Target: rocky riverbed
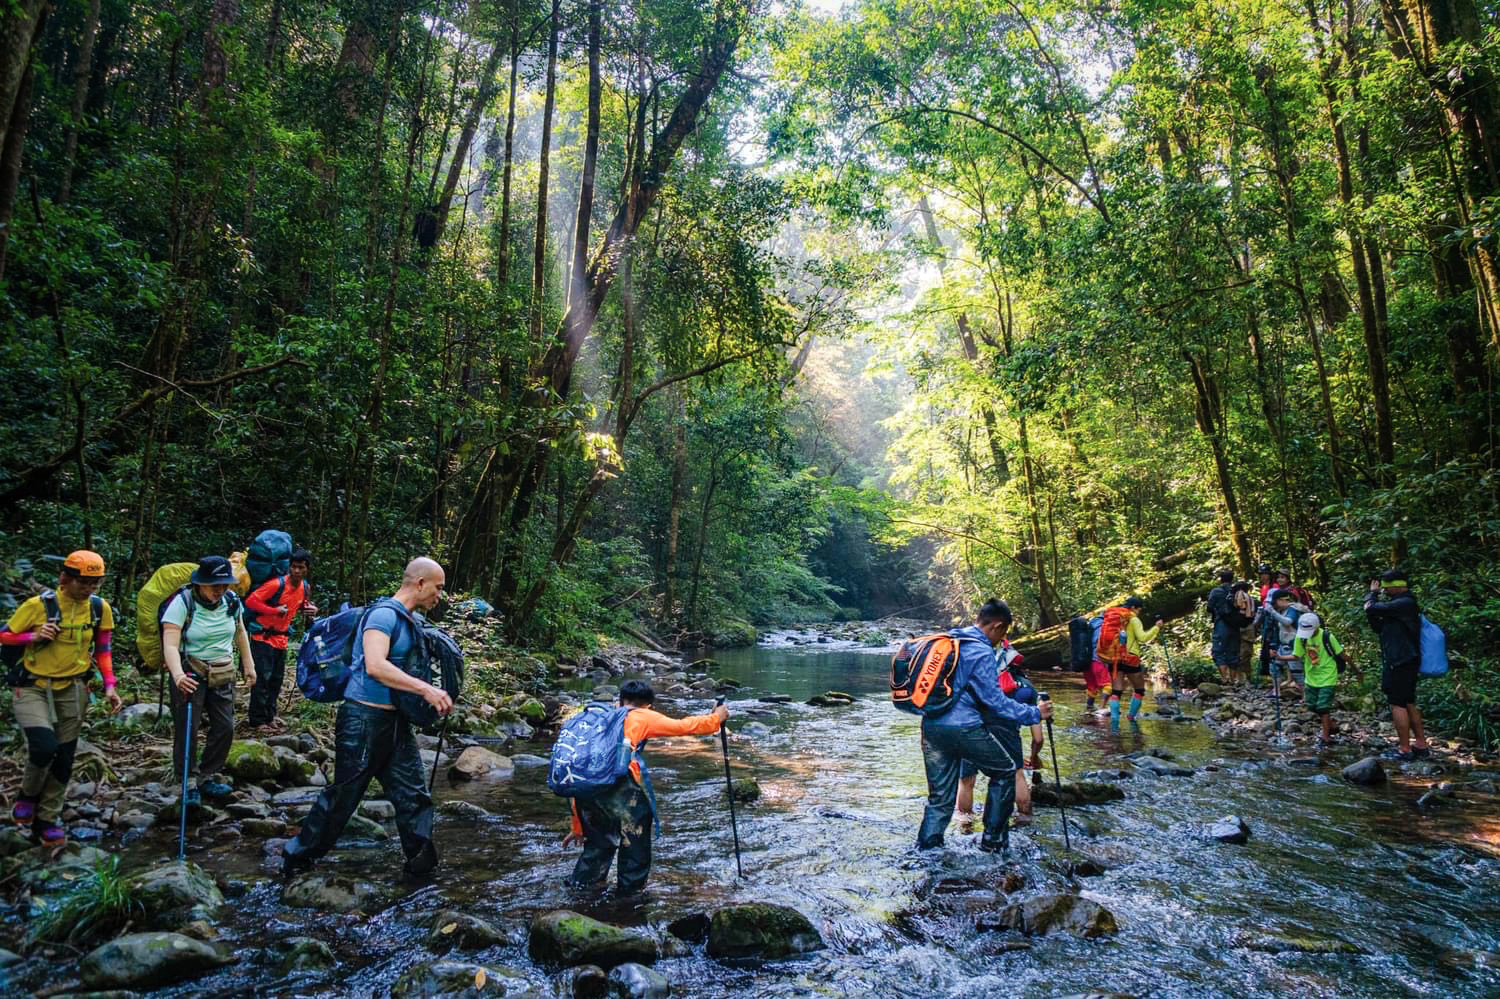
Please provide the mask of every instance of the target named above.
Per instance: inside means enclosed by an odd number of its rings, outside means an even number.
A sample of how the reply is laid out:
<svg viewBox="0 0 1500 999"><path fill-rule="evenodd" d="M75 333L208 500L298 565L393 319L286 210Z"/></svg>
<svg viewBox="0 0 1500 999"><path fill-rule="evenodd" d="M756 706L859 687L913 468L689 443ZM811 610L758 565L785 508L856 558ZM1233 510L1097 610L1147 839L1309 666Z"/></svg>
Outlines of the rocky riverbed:
<svg viewBox="0 0 1500 999"><path fill-rule="evenodd" d="M796 802L804 779L764 776L789 749L789 726L837 731L880 696L822 686L811 667L784 689L746 689L730 654L686 660L622 645L576 661L492 653L483 624L458 628L471 653L471 693L445 737L422 735L424 761L438 777L441 846L463 852L463 841L493 845L466 853L459 879L489 877L479 863L522 864L508 895L480 899L453 886L398 884L393 807L375 794L361 806L331 862L287 884L277 877L279 848L331 775L331 715L301 715L293 691L283 700L292 731L241 734L230 757L235 796L191 816L188 858L175 861L177 787L154 704L132 705L115 720L92 726L66 816L75 840L56 852L31 846L17 830L0 832L0 885L9 906L0 971L6 991L194 990L198 982L261 994L528 995L660 995L706 961L725 969L724 989L744 962L783 962L832 948L844 966L886 932L939 945L961 924L983 932L991 959L1053 934L1081 940L1113 937L1122 918L1111 902L1080 895L1080 879L1129 866L1139 854L1098 834L1111 822L1089 817L1089 809L1130 809L1138 787L1210 778L1259 779L1247 752L1362 786L1392 782L1413 788L1423 814L1496 809L1494 759L1458 742L1437 742L1433 759L1402 765L1369 761L1390 739L1378 720L1349 710L1337 715L1345 744L1321 755L1310 748L1315 721L1297 705L1283 703L1284 745L1274 744L1273 704L1263 691L1226 691L1211 684L1157 703L1146 724L1200 730L1241 755L1201 760L1202 752L1119 745L1090 769L1037 789L1037 806L1082 808L1076 852L1060 863L1026 847L1000 882L983 856L965 851L915 872L874 925L821 915L781 889L757 899L753 881L729 896L699 896L674 879L645 909L598 899L570 902L524 875L542 836L561 835L564 814L539 785L548 742L561 718L589 698L612 698L627 675L651 678L667 713L702 712L720 695L733 702L737 752L756 764L761 783L743 774L733 790L746 814L747 849L767 849L761 830L778 828L773 816ZM902 623L777 632L774 647L883 648L924 626ZM1204 815L1180 826L1186 840L1235 845L1252 840L1259 824L1231 812ZM885 830L856 796L819 805L810 814L820 823ZM119 885L125 911L99 914L93 928L70 917L81 898ZM668 855L654 879L692 877L703 861ZM1093 739L1102 719L1076 713L1064 738ZM716 814L724 793L708 784L693 798ZM1297 951L1263 933L1245 946ZM896 837L904 841L912 807L902 804ZM1037 681L1065 686L1073 679L1055 674ZM872 672L879 674L884 658L869 655ZM495 809L497 795L516 811Z"/></svg>

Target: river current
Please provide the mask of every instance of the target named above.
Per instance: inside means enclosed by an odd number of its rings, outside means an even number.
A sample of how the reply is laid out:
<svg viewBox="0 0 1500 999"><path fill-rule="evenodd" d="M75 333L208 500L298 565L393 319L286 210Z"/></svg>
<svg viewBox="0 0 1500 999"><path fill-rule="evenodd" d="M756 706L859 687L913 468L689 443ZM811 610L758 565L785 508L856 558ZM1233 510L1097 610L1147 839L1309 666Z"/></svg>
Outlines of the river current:
<svg viewBox="0 0 1500 999"><path fill-rule="evenodd" d="M510 943L464 959L516 968L540 985L556 981L525 958L526 927L535 912L569 907L618 924L658 924L735 899L796 906L821 929L828 948L804 959L731 969L695 953L659 962L678 996L1055 996L1094 992L1160 997L1295 995L1301 997L1500 996L1500 816L1469 807L1426 817L1415 808L1416 789L1398 781L1374 790L1344 785L1336 768L1354 759L1353 749L1321 766L1213 739L1206 725L1146 717L1137 732L1112 734L1101 719L1083 714L1083 689L1070 674L1032 676L1057 704L1056 751L1063 778L1122 767L1121 754L1162 746L1195 775L1123 780L1124 801L1067 810L1075 848L1105 862L1106 873L1078 881L1079 890L1114 913L1120 933L1098 941L1058 935L1028 939L975 930L971 919L913 920L917 886L935 875L997 880L1004 867L953 826L945 848L918 855L912 847L925 795L917 720L891 709L885 683L889 652L763 647L717 653L723 673L746 685L731 701L731 730L758 724L730 741L734 774L758 779L762 799L738 808L745 877L737 880L717 739L661 740L648 748L663 827L646 898L632 902L576 895L563 886L575 854L560 847L567 806L546 790L542 768L519 768L510 780L451 786L440 776L437 797L465 797L494 814L492 822L440 816L436 837L444 861L435 881L372 917L315 917L281 906L271 869L239 848L211 847L190 858L246 886L222 932L236 950L294 933L316 935L333 945L343 965L336 981L257 978L255 963L245 962L177 994L380 995L411 963L432 958L421 945L434 911L455 906L506 929ZM1067 890L1058 810L1038 807L1036 824L1012 833L1012 864L1032 890ZM338 850L325 866L389 884L400 862L390 847ZM1233 813L1252 828L1248 844L1233 845L1203 840L1198 826ZM833 688L856 696L851 707L815 708L801 702ZM1281 949L1265 940L1314 940L1314 952ZM708 701L663 705L681 714L707 709ZM757 698L774 692L792 696L791 705L764 705ZM518 750L546 755L541 744Z"/></svg>

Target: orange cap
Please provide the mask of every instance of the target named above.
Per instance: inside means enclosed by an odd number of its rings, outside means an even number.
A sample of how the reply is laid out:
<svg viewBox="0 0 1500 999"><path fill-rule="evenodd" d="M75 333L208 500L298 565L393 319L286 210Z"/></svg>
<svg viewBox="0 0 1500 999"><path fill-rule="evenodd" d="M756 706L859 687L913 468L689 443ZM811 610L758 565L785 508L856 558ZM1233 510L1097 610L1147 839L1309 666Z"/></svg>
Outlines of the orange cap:
<svg viewBox="0 0 1500 999"><path fill-rule="evenodd" d="M105 564L101 556L92 551L86 550L73 551L64 561L63 566L64 571L72 575L88 578L99 578L105 576Z"/></svg>

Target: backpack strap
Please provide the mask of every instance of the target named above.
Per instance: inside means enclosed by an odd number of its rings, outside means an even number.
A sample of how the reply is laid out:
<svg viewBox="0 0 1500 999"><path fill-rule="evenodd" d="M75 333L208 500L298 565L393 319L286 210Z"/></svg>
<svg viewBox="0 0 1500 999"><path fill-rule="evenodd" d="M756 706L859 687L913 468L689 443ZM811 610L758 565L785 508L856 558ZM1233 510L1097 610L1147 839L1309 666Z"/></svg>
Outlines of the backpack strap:
<svg viewBox="0 0 1500 999"><path fill-rule="evenodd" d="M91 615L91 628L96 639L102 623L104 601L98 594L91 594L89 599Z"/></svg>
<svg viewBox="0 0 1500 999"><path fill-rule="evenodd" d="M61 610L55 591L46 588L39 595L44 607L47 622L61 625Z"/></svg>

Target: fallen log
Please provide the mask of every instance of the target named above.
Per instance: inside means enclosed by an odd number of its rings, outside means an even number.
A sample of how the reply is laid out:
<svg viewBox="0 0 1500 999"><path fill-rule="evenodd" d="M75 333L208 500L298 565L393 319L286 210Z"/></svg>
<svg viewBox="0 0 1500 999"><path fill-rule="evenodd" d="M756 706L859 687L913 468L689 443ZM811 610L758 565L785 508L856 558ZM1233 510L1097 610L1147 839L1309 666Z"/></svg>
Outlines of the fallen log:
<svg viewBox="0 0 1500 999"><path fill-rule="evenodd" d="M1136 592L1146 602L1142 612L1147 621L1159 617L1165 620L1177 619L1193 612L1212 584L1184 575L1176 575L1160 582L1150 590ZM1068 668L1071 650L1068 627L1065 623L1012 639L1012 647L1025 658L1023 669L1031 669ZM1091 611L1086 616L1092 619L1109 607L1118 606L1130 594L1123 594L1107 604Z"/></svg>

